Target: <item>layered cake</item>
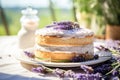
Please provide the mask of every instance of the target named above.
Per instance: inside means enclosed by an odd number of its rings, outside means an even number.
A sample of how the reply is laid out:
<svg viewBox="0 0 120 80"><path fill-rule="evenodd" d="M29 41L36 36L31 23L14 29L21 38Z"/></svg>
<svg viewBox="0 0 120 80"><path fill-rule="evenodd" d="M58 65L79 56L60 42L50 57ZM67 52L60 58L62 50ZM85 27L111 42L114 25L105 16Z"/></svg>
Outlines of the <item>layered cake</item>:
<svg viewBox="0 0 120 80"><path fill-rule="evenodd" d="M64 62L71 61L74 57L78 56L76 57L84 58L86 60L92 59L94 54L93 45L94 33L90 30L83 28L80 27L78 23L69 21L64 21L62 22L53 22L53 23L49 25L44 28L40 29L36 31L36 37L35 41L36 39L35 52L35 57L38 59L49 61L56 62Z"/></svg>

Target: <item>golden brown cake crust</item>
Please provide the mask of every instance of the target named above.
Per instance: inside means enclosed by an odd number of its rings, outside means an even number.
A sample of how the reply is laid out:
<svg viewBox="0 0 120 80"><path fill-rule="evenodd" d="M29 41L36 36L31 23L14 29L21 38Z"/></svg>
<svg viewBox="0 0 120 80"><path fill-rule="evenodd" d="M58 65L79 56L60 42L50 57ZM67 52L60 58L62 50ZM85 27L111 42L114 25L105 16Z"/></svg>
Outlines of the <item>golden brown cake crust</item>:
<svg viewBox="0 0 120 80"><path fill-rule="evenodd" d="M65 60L63 61L67 60L65 61L69 61L74 57L79 55L75 53L71 53L59 52L49 52L37 50L35 50L35 57L42 59L44 59L54 62L61 61ZM79 54L80 57L84 57L87 61L88 60L93 58L93 55L86 53L84 54Z"/></svg>
<svg viewBox="0 0 120 80"><path fill-rule="evenodd" d="M72 38L74 37L70 38L66 38L68 39L64 38L66 39L60 37L54 36L49 36L45 35L47 36L36 35L36 43L40 45L45 45L54 46L58 45L56 46L76 46L85 45L93 43L93 38L94 40L93 36L87 36L84 38Z"/></svg>

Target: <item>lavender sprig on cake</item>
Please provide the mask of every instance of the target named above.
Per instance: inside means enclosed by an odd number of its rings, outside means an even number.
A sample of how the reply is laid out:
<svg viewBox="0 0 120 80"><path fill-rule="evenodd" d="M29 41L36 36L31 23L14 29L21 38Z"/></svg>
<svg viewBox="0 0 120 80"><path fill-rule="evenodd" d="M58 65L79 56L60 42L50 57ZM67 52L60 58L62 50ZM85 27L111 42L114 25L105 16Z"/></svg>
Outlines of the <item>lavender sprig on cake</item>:
<svg viewBox="0 0 120 80"><path fill-rule="evenodd" d="M56 29L63 30L70 30L80 28L79 24L76 22L75 23L70 21L63 21L61 22L52 22L54 23L45 27L47 28L54 27L54 29L55 29L58 30Z"/></svg>

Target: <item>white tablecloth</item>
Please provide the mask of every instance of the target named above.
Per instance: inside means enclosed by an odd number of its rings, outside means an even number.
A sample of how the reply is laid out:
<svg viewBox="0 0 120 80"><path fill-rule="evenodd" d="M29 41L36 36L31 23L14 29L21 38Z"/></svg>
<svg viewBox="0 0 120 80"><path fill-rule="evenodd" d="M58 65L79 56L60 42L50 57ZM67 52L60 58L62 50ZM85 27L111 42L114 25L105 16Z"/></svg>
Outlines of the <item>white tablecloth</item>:
<svg viewBox="0 0 120 80"><path fill-rule="evenodd" d="M30 71L26 69L21 66L20 61L16 60L14 56L11 54L19 54L15 52L20 48L18 48L17 37L18 36L0 36L0 80L59 80L59 79L54 77L48 76L46 77L42 76L38 76L38 74L31 72Z"/></svg>

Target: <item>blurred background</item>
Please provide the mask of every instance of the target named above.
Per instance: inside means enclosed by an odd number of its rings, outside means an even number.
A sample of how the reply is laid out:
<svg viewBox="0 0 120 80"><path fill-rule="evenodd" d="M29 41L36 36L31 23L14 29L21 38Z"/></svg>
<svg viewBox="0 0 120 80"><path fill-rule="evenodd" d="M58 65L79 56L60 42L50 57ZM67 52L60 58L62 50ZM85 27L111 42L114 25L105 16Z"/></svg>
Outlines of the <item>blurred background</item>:
<svg viewBox="0 0 120 80"><path fill-rule="evenodd" d="M7 35L17 35L17 34L21 27L20 21L21 15L22 17L21 11L29 6L30 6L34 9L38 10L39 22L39 28L41 28L49 24L54 21L58 21L67 20L79 22L79 23L81 27L85 27L90 29L93 31L94 31L96 37L102 39L116 39L116 40L120 39L120 34L119 36L120 30L120 1L118 0L0 0L0 36Z"/></svg>

